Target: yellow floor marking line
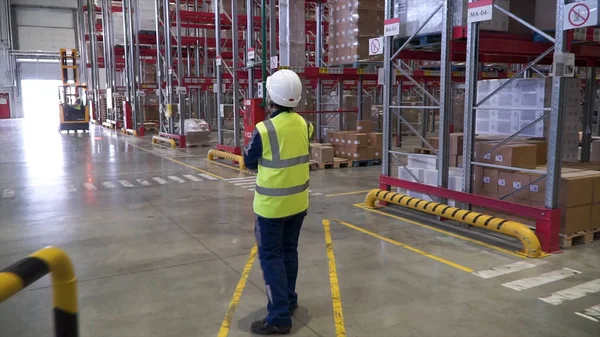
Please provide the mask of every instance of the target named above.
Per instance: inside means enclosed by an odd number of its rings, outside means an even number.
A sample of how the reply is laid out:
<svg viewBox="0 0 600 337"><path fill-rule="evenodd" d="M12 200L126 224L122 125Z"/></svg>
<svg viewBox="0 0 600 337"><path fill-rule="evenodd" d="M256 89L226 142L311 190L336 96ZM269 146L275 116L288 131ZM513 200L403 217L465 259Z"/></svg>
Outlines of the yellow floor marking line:
<svg viewBox="0 0 600 337"><path fill-rule="evenodd" d="M364 229L346 222L336 219L334 219L335 222L356 230L363 233L387 242L406 249L429 258L445 264L460 270L470 273L474 272L474 270L470 268L461 265L437 256L428 253L421 250L386 237L380 235Z"/></svg>
<svg viewBox="0 0 600 337"><path fill-rule="evenodd" d="M198 168L184 163L175 159L167 157L160 157L168 160L184 166L186 167L197 171L211 176L221 180L222 180L226 179L220 176L204 170ZM149 150L133 144L129 143L126 144L135 147L133 148L139 149L152 154L156 154Z"/></svg>
<svg viewBox="0 0 600 337"><path fill-rule="evenodd" d="M333 194L326 195L326 197L332 197L341 196L350 195L366 193L370 192L370 190L363 190L359 191L349 192Z"/></svg>
<svg viewBox="0 0 600 337"><path fill-rule="evenodd" d="M237 308L248 278L252 267L257 255L257 247L258 246L254 245L251 250L246 263L243 269L241 277L237 285L231 301L218 333L217 337L225 337L228 335L233 317Z"/></svg>
<svg viewBox="0 0 600 337"><path fill-rule="evenodd" d="M336 337L345 337L346 335L343 313L336 265L332 241L330 226L330 222L327 220L323 220L322 225L323 223L328 261L330 282L331 288L331 293L335 327L336 331Z"/></svg>
<svg viewBox="0 0 600 337"><path fill-rule="evenodd" d="M474 239L461 235L444 230L428 225L408 219L398 216L386 213L378 210L365 207L363 203L360 203L352 205L365 210L371 212L382 215L399 220L409 223L434 231L456 238L473 243L483 246L487 248L495 250L522 259L527 259L527 257L519 254L510 250L499 247Z"/></svg>

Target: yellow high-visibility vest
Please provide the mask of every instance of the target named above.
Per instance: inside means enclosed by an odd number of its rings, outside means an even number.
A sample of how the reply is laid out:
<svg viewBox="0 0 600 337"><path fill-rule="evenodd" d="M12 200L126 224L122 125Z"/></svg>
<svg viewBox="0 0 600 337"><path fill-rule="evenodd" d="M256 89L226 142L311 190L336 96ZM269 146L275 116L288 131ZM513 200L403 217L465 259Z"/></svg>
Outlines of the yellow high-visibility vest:
<svg viewBox="0 0 600 337"><path fill-rule="evenodd" d="M255 125L262 141L262 156L259 160L253 207L256 214L262 217L274 219L287 217L307 210L309 206L309 139L312 135L314 127L301 116L292 111L282 112L276 116Z"/></svg>

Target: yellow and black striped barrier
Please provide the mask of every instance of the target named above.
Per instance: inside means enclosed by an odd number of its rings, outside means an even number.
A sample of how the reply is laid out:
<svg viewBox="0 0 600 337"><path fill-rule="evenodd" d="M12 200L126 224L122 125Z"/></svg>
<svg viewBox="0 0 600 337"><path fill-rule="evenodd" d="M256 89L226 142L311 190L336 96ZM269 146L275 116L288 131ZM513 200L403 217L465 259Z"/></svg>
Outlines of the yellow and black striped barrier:
<svg viewBox="0 0 600 337"><path fill-rule="evenodd" d="M207 159L211 161L216 157L231 160L238 163L240 171L245 171L246 169L243 156L234 154L228 152L212 149L208 152Z"/></svg>
<svg viewBox="0 0 600 337"><path fill-rule="evenodd" d="M391 192L379 189L373 189L367 195L365 201L365 206L369 208L374 208L376 200L380 200L389 203L413 209L422 212L438 216L506 235L519 239L524 247L519 253L529 257L537 258L547 256L542 251L540 242L538 238L530 228L524 224L458 208L434 202L429 202L425 200L408 196L403 194Z"/></svg>
<svg viewBox="0 0 600 337"><path fill-rule="evenodd" d="M176 143L174 139L166 138L168 137L156 136L156 135L152 137L152 143L155 144L162 143L160 142L169 144L170 147L174 149L176 148Z"/></svg>
<svg viewBox="0 0 600 337"><path fill-rule="evenodd" d="M55 337L79 337L78 322L77 282L73 266L69 257L63 250L53 247L47 247L32 254L7 268L0 271L0 304L50 272L52 279L54 314Z"/></svg>

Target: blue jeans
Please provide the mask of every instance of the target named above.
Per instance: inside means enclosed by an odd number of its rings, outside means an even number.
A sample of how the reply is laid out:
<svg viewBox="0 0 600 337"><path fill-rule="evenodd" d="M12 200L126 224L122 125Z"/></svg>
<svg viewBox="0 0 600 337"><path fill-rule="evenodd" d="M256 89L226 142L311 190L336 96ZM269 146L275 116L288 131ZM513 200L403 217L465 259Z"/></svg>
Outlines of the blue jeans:
<svg viewBox="0 0 600 337"><path fill-rule="evenodd" d="M306 211L289 217L277 219L268 219L258 216L255 225L255 232L260 263L262 268L269 302L267 307L268 313L266 320L268 324L282 326L292 326L291 309L297 305L296 283L298 272L298 253L297 249L300 232Z"/></svg>

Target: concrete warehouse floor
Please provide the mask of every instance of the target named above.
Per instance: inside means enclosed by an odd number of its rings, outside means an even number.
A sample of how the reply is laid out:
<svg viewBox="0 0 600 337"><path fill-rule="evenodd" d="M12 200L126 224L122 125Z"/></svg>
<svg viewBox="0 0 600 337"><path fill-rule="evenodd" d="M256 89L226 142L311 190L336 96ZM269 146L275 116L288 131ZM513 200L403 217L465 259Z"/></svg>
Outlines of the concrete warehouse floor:
<svg viewBox="0 0 600 337"><path fill-rule="evenodd" d="M260 268L255 260L239 301L233 296L253 246L252 178L233 169L206 161L207 147L182 151L153 146L149 137L138 139L97 128L89 134L58 134L55 128L35 129L21 120L2 120L0 126L0 264L3 268L47 245L62 247L72 257L79 281L80 329L83 337L217 336L232 300L238 306L222 336L248 336L250 322L264 317L266 300ZM426 227L420 223L352 206L363 201L365 193L330 196L376 187L380 167L311 171L311 208L301 235L299 291L301 307L294 317L295 336L345 336L379 337L404 336L487 336L600 337L600 242L579 246L541 260L526 260L504 250ZM50 336L52 332L52 302L48 276L0 305L0 337ZM343 318L337 308L334 321L331 278L338 280ZM323 221L330 220L335 262L327 255ZM338 271L330 276L329 265L336 265ZM333 219L357 226L352 228Z"/></svg>

